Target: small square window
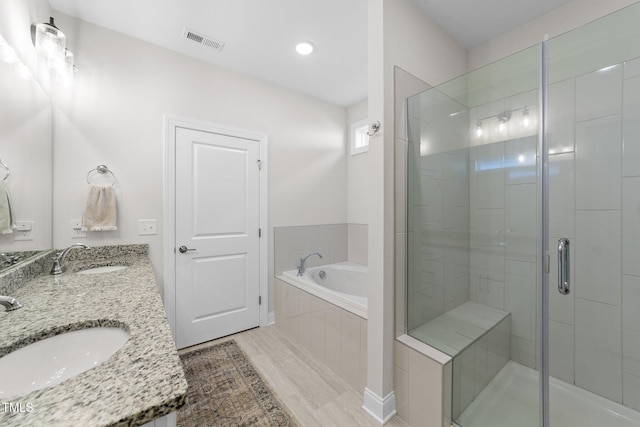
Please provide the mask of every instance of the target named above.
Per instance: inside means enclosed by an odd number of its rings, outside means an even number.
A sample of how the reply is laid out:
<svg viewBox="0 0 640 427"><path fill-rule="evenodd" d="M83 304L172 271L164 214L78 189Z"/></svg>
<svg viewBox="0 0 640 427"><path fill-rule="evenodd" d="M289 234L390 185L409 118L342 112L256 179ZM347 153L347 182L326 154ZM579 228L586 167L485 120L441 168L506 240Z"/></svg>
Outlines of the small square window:
<svg viewBox="0 0 640 427"><path fill-rule="evenodd" d="M350 153L352 155L363 153L368 151L369 141L368 131L369 129L368 123L368 119L364 119L353 123L350 126L350 144L351 148Z"/></svg>

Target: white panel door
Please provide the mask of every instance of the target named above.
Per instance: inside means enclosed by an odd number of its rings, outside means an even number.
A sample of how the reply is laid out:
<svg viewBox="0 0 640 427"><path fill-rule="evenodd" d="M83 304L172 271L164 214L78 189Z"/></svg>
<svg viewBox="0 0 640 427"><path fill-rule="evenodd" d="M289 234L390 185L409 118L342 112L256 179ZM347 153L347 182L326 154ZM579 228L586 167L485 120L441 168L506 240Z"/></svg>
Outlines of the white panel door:
<svg viewBox="0 0 640 427"><path fill-rule="evenodd" d="M182 128L176 128L176 340L179 349L255 327L259 325L259 172L259 141L226 134Z"/></svg>

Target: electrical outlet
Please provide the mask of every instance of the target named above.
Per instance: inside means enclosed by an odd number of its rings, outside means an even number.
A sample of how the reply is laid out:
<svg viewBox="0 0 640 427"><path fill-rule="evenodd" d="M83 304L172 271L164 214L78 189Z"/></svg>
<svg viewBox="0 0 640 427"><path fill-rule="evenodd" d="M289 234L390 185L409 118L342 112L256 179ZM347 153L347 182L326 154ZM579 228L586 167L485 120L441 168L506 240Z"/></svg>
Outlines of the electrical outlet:
<svg viewBox="0 0 640 427"><path fill-rule="evenodd" d="M16 228L14 231L14 240L19 241L27 241L34 240L32 229L33 227L33 221L16 221Z"/></svg>
<svg viewBox="0 0 640 427"><path fill-rule="evenodd" d="M157 235L157 223L156 219L140 219L138 222L138 235Z"/></svg>
<svg viewBox="0 0 640 427"><path fill-rule="evenodd" d="M82 220L71 220L71 238L82 238L86 237L86 231L82 231Z"/></svg>

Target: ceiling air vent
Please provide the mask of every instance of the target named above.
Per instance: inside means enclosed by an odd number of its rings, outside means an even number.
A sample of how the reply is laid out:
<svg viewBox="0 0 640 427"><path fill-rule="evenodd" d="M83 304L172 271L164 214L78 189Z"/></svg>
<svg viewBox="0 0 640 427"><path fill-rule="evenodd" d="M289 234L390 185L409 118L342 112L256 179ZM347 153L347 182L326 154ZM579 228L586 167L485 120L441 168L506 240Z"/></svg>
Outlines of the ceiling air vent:
<svg viewBox="0 0 640 427"><path fill-rule="evenodd" d="M184 28L183 35L184 38L191 40L197 43L208 47L218 51L219 53L224 48L225 43L205 35L197 32L188 28Z"/></svg>

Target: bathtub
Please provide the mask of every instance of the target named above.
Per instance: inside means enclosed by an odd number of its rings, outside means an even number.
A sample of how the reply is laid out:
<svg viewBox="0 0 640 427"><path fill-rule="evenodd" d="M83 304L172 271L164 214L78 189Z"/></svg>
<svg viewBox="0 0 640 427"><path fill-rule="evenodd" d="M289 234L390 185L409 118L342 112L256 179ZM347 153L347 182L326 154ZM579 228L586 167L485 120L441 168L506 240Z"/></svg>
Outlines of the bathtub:
<svg viewBox="0 0 640 427"><path fill-rule="evenodd" d="M347 261L339 263L307 268L303 276L297 277L297 269L285 271L278 278L296 287L367 320L367 297L368 267Z"/></svg>

